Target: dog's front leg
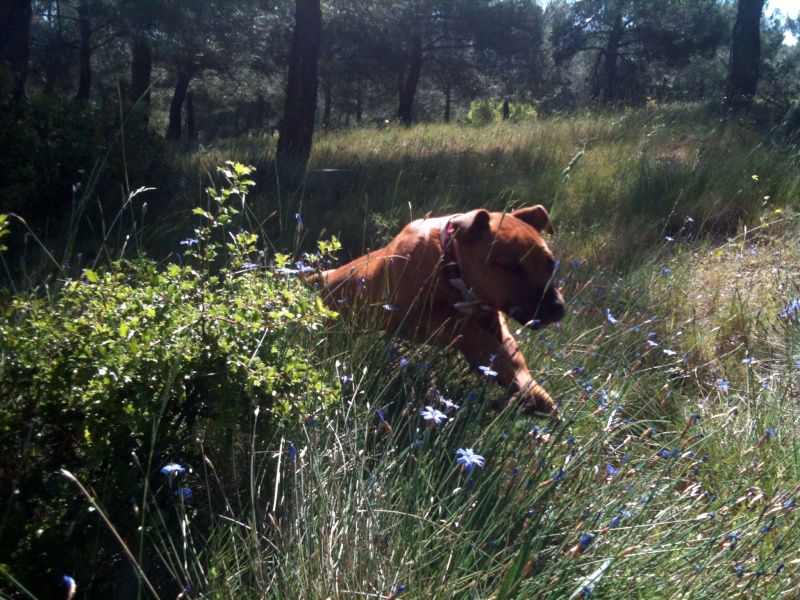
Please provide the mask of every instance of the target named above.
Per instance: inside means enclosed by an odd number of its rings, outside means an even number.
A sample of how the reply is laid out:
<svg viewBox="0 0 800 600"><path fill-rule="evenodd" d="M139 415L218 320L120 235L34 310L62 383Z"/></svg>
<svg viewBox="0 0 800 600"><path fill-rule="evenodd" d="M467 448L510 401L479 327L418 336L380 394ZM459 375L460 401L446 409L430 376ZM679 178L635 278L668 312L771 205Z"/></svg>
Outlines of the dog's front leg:
<svg viewBox="0 0 800 600"><path fill-rule="evenodd" d="M470 326L464 328L459 348L474 369L484 366L497 373L497 381L508 388L514 395L512 402L519 402L520 411L528 414L539 413L555 417L557 410L556 403L548 393L532 378L521 350L511 334L503 314L498 312L474 318Z"/></svg>

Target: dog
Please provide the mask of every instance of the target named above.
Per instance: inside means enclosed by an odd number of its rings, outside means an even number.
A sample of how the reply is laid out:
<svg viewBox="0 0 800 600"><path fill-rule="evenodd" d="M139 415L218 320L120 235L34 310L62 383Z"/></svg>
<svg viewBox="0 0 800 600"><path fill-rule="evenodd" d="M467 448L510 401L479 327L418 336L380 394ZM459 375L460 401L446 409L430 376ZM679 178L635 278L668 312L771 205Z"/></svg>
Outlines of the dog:
<svg viewBox="0 0 800 600"><path fill-rule="evenodd" d="M556 234L548 213L543 206L537 205L504 213L478 209L466 213L416 220L410 223L384 248L372 252L338 268L324 271L316 278L326 304L339 311L355 305L379 307L386 320L386 331L399 332L416 342L455 347L464 355L472 368L494 378L512 393L512 402L518 399L522 413L557 416L557 406L549 394L532 377L522 354L508 327L505 314L533 331L561 320L565 312L564 298L552 281L557 262L541 234Z"/></svg>

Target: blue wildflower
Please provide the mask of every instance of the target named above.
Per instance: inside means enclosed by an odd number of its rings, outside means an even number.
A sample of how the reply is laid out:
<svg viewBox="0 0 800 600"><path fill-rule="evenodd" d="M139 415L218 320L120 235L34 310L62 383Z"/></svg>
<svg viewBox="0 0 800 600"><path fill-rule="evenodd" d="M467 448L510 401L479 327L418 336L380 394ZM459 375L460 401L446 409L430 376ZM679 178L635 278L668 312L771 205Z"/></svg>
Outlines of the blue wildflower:
<svg viewBox="0 0 800 600"><path fill-rule="evenodd" d="M182 487L175 491L175 496L184 499L192 499L193 494L190 488L186 487Z"/></svg>
<svg viewBox="0 0 800 600"><path fill-rule="evenodd" d="M421 412L421 416L430 423L440 424L448 419L446 414L430 406L426 406Z"/></svg>
<svg viewBox="0 0 800 600"><path fill-rule="evenodd" d="M185 473L186 469L179 464L175 463L171 463L161 468L161 473L168 477L173 478L181 474Z"/></svg>
<svg viewBox="0 0 800 600"><path fill-rule="evenodd" d="M615 318L612 314L610 309L606 307L605 311L606 317L608 321L612 324L617 324L619 320Z"/></svg>
<svg viewBox="0 0 800 600"><path fill-rule="evenodd" d="M792 299L787 305L779 314L779 318L789 318L797 316L798 313L800 313L800 299Z"/></svg>
<svg viewBox="0 0 800 600"><path fill-rule="evenodd" d="M730 387L730 383L722 378L718 378L716 382L716 386L721 392L726 393L729 391Z"/></svg>
<svg viewBox="0 0 800 600"><path fill-rule="evenodd" d="M472 448L468 448L466 449L459 449L456 451L457 457L457 464L462 465L465 470L470 471L473 466L483 467L485 463L485 460L483 456L476 454Z"/></svg>
<svg viewBox="0 0 800 600"><path fill-rule="evenodd" d="M484 375L488 377L495 376L495 378L498 374L496 371L492 370L490 366L479 366L478 368Z"/></svg>
<svg viewBox="0 0 800 600"><path fill-rule="evenodd" d="M610 464L606 464L606 470L607 474L612 475L612 476L618 474L619 470L615 468Z"/></svg>
<svg viewBox="0 0 800 600"><path fill-rule="evenodd" d="M190 238L180 241L180 245L183 245L191 247L191 246L199 243L199 240L195 238Z"/></svg>
<svg viewBox="0 0 800 600"><path fill-rule="evenodd" d="M77 589L77 585L74 579L70 576L65 574L62 578L61 582L67 589L67 600L71 600L75 596Z"/></svg>
<svg viewBox="0 0 800 600"><path fill-rule="evenodd" d="M592 535L588 533L584 533L580 538L580 542L581 546L585 549L586 548L591 544L593 540L593 536Z"/></svg>
<svg viewBox="0 0 800 600"><path fill-rule="evenodd" d="M444 405L446 413L452 410L459 410L460 406L449 399L442 397L439 402Z"/></svg>

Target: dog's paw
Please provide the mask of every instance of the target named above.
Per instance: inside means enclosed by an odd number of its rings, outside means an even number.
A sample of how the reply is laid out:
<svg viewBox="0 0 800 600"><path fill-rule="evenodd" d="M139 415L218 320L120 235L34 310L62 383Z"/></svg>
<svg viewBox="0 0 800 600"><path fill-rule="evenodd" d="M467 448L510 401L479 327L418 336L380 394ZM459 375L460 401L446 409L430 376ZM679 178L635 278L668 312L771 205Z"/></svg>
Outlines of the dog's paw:
<svg viewBox="0 0 800 600"><path fill-rule="evenodd" d="M535 390L537 391L522 394L518 400L520 413L527 415L547 418L554 421L561 419L558 416L558 408L556 402L547 393L542 390Z"/></svg>

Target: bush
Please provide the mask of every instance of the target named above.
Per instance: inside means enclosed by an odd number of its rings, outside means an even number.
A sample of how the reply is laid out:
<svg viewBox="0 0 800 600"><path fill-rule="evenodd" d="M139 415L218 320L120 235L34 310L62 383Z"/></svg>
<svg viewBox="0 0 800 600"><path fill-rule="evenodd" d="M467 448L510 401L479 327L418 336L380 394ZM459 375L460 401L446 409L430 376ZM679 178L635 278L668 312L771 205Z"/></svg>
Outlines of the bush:
<svg viewBox="0 0 800 600"><path fill-rule="evenodd" d="M96 547L118 548L102 525L58 471L65 468L91 487L131 543L137 522L131 519L129 499L141 499L141 482L178 457L186 464L202 465L201 453L189 440L200 439L207 455L216 458L224 485L235 486L238 479L231 454L257 407L268 427L289 430L309 413L333 400L332 379L322 372L311 350L321 339L321 325L332 317L311 289L284 268L280 273L268 270L255 233L228 234L238 215L227 203L232 195L247 193L246 168L234 164L229 189L211 192L218 203L218 211L200 211L206 223L195 231L198 238L185 240L183 262L161 268L148 259L120 260L106 266L65 271L60 289L49 298L35 291L4 300L0 324L0 393L4 401L0 407L0 452L5 458L0 466L0 488L17 492L3 495L0 560L25 581L48 581L46 575L53 566L81 574L83 581L104 581L103 572L114 567ZM75 556L52 559L52 550L67 543ZM276 256L277 264L286 264L288 257ZM214 238L233 240L222 246ZM97 562L86 563L84 556L93 556Z"/></svg>
<svg viewBox="0 0 800 600"><path fill-rule="evenodd" d="M503 120L503 101L497 100L493 98L472 100L467 118L471 123L483 125ZM516 122L527 120L536 120L538 116L536 110L532 105L523 103L509 103L509 121Z"/></svg>
<svg viewBox="0 0 800 600"><path fill-rule="evenodd" d="M121 125L119 110L115 108L102 111L89 105L58 96L34 95L18 104L0 106L0 208L0 212L13 212L23 218L37 235L48 234L47 246L50 251L59 251L69 227L64 224L72 220L75 231L80 225L86 253L101 243L103 212L112 213L120 201L120 188L130 190L145 184L158 190L149 195L151 217L157 218L165 214L158 209L170 200L176 183L171 174L171 161L165 140L148 127L141 114L135 113ZM25 253L18 239L9 244L13 253ZM127 223L131 215L122 215Z"/></svg>

